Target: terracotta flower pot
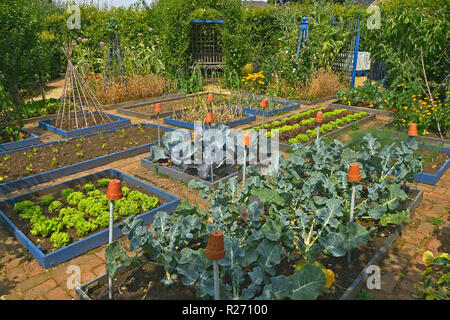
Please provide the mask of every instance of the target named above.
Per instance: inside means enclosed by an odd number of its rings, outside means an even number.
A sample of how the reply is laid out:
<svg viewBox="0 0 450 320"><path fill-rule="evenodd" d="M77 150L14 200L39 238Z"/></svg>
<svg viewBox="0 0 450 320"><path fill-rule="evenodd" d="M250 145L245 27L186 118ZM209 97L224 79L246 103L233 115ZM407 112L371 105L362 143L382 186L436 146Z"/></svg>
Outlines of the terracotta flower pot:
<svg viewBox="0 0 450 320"><path fill-rule="evenodd" d="M207 98L208 103L213 103L214 102L214 98L213 94L209 94L208 93Z"/></svg>
<svg viewBox="0 0 450 320"><path fill-rule="evenodd" d="M110 180L107 191L107 198L110 200L118 200L122 198L123 196L122 191L121 184L120 180L116 179L111 179L113 180Z"/></svg>
<svg viewBox="0 0 450 320"><path fill-rule="evenodd" d="M154 107L155 107L155 113L160 113L162 112L162 108L160 103L156 103Z"/></svg>
<svg viewBox="0 0 450 320"><path fill-rule="evenodd" d="M410 137L416 136L418 135L417 126L417 124L415 123L410 123L409 127L408 136L412 136Z"/></svg>
<svg viewBox="0 0 450 320"><path fill-rule="evenodd" d="M261 102L260 104L261 108L265 109L266 107L267 109L268 103L268 99L266 98L264 98Z"/></svg>
<svg viewBox="0 0 450 320"><path fill-rule="evenodd" d="M225 253L223 236L222 232L218 231L212 231L210 234L206 249L205 250L205 255L207 259L214 260L220 260L224 258L225 257Z"/></svg>
<svg viewBox="0 0 450 320"><path fill-rule="evenodd" d="M351 163L349 168L348 175L348 180L352 182L357 182L361 180L361 175L359 167L360 166L356 163Z"/></svg>
<svg viewBox="0 0 450 320"><path fill-rule="evenodd" d="M244 131L243 141L242 139L242 144L246 146L250 146L251 142L251 135L250 131L246 131L245 133Z"/></svg>
<svg viewBox="0 0 450 320"><path fill-rule="evenodd" d="M205 122L208 123L213 123L214 121L212 112L208 112L206 115Z"/></svg>
<svg viewBox="0 0 450 320"><path fill-rule="evenodd" d="M321 123L323 120L323 113L320 111L318 111L316 115L316 120L315 118L316 123Z"/></svg>

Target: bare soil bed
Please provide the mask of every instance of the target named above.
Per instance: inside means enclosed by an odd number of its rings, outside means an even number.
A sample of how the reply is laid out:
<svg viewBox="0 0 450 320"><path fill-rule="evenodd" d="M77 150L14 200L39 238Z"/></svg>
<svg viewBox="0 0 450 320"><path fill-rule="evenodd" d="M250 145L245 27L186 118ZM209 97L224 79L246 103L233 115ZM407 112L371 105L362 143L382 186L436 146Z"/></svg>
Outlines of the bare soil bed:
<svg viewBox="0 0 450 320"><path fill-rule="evenodd" d="M144 125L140 127L132 126L106 133L94 135L87 137L82 137L50 145L29 149L25 151L13 153L7 156L0 158L0 177L3 177L2 182L9 182L29 176L45 172L96 158L113 153L129 149L156 141L158 136L157 128ZM162 130L161 135L166 131Z"/></svg>

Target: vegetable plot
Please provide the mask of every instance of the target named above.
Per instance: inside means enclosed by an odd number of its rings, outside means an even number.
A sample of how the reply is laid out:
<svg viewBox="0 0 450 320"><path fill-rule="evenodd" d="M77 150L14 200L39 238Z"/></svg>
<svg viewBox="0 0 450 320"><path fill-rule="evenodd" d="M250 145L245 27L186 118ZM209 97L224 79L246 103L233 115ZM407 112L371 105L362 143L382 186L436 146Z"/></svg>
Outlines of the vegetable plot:
<svg viewBox="0 0 450 320"><path fill-rule="evenodd" d="M335 109L323 107L319 107L284 118L283 119L264 124L264 129L269 130L266 134L269 138L273 135L275 130L279 131L280 142L292 144L301 143L305 143L316 138L317 132L315 118L317 112L321 111L323 115L323 121L320 127L320 134L323 135L347 124L358 120L367 116L367 112L354 113L345 109ZM251 129L258 131L263 128L260 126L256 126Z"/></svg>
<svg viewBox="0 0 450 320"><path fill-rule="evenodd" d="M330 142L319 140L309 146L296 146L287 160L280 159L279 170L270 176L259 173L253 166L249 168L250 176L242 190L234 177L215 190L193 180L189 184L190 188L199 190L203 198L211 203L209 210L202 210L183 201L172 216L160 211L155 217L151 232L144 228L141 221L133 217L127 218L121 225L122 232L128 236L131 250L142 254L130 257L123 251L118 242L114 242L106 248L106 262L108 275L113 276L119 264L136 266L148 263L162 265L167 273L162 282L168 286L181 279L183 285L195 287L197 297L210 300L214 295L214 284L212 262L206 258L204 250L210 233L213 229L224 234L225 258L219 261L221 276L219 283L221 299L315 299L321 294L325 294L334 281L334 270L325 268L316 260L319 254L335 257L342 257L361 243L367 242L378 225L397 224L410 218L405 206L408 196L401 186L402 181L411 177L422 169L420 159L413 158L413 153L418 148L416 141L402 142L398 148L392 145L381 148L379 142L370 135L366 135L360 153L346 147L337 140ZM359 163L362 180L355 185L355 195L354 222L349 222L351 186L347 178L349 163ZM391 176L390 172L401 172L397 177Z"/></svg>
<svg viewBox="0 0 450 320"><path fill-rule="evenodd" d="M228 126L217 123L214 134L210 134L211 130L203 131L202 133L196 132L193 142L190 141L191 138L176 131L166 132L161 140L162 146L151 146L151 159L153 163L166 164L181 172L185 172L205 180L212 180L224 177L229 174L233 167L236 172L237 157L239 150L244 151L242 144L242 135L237 135ZM249 152L247 163L256 163L258 153L254 149L253 152ZM258 146L257 135L255 133L251 139L253 145ZM200 156L202 156L203 161L194 161Z"/></svg>
<svg viewBox="0 0 450 320"><path fill-rule="evenodd" d="M29 235L30 239L41 246L43 252L49 252L66 246L109 226L109 201L105 193L110 179L102 178L93 183L88 183L75 189L69 188L64 189L57 193L42 196L40 199L35 196L29 200L25 200L14 204L14 209L5 211L15 221L16 225L20 226L24 233ZM151 210L162 204L157 196L145 194L138 190L132 190L125 185L122 189L124 198L115 202L114 221L119 221L128 216L140 214Z"/></svg>

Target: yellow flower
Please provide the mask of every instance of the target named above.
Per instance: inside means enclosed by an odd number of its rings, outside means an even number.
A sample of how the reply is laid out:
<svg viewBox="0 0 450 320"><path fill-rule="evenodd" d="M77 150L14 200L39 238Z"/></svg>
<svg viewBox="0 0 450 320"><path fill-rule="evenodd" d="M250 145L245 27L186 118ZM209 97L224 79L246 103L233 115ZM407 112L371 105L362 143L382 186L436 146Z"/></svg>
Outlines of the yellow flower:
<svg viewBox="0 0 450 320"><path fill-rule="evenodd" d="M450 258L448 253L443 253L437 257L443 258L450 259Z"/></svg>
<svg viewBox="0 0 450 320"><path fill-rule="evenodd" d="M327 288L330 288L332 284L333 284L335 280L335 276L334 272L330 269L322 269L322 271L325 276L326 280L326 284Z"/></svg>
<svg viewBox="0 0 450 320"><path fill-rule="evenodd" d="M404 109L405 110L407 110L409 108L405 106Z"/></svg>
<svg viewBox="0 0 450 320"><path fill-rule="evenodd" d="M434 256L432 252L430 251L425 251L423 254L422 258L423 262L427 265L432 264L434 260Z"/></svg>

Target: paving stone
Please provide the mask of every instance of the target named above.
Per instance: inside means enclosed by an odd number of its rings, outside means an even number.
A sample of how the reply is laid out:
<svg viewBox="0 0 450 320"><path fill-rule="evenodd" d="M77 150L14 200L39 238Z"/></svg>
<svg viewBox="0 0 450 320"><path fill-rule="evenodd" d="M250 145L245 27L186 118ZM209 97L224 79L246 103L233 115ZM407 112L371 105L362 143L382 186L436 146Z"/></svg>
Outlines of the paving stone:
<svg viewBox="0 0 450 320"><path fill-rule="evenodd" d="M106 263L95 255L93 258L88 261L84 263L80 266L82 272L89 271L90 271L95 268L96 268L101 265L103 265Z"/></svg>
<svg viewBox="0 0 450 320"><path fill-rule="evenodd" d="M426 245L425 248L433 252L434 254L441 253L440 247L441 249L442 245L441 241L438 240L434 238L433 238L429 240Z"/></svg>
<svg viewBox="0 0 450 320"><path fill-rule="evenodd" d="M59 284L65 283L63 284L65 284L68 278L71 274L69 273L67 273L67 268L70 266L66 263L59 265L52 268L50 270L51 277Z"/></svg>
<svg viewBox="0 0 450 320"><path fill-rule="evenodd" d="M6 275L9 280L16 283L24 281L27 278L25 270L20 266L16 266L18 267L10 268L6 268Z"/></svg>
<svg viewBox="0 0 450 320"><path fill-rule="evenodd" d="M7 293L6 300L23 300L23 297L19 296L16 292L13 292L8 294Z"/></svg>
<svg viewBox="0 0 450 320"><path fill-rule="evenodd" d="M93 269L92 272L96 275L94 276L99 276L105 273L106 271L106 265L104 264L101 265Z"/></svg>
<svg viewBox="0 0 450 320"><path fill-rule="evenodd" d="M417 229L417 233L418 235L422 235L424 237L430 235L434 229L434 225L428 222L424 222L420 224Z"/></svg>
<svg viewBox="0 0 450 320"><path fill-rule="evenodd" d="M41 267L37 260L31 260L33 261L24 263L24 268L26 272L29 277L32 277L40 273L45 272L45 269Z"/></svg>
<svg viewBox="0 0 450 320"><path fill-rule="evenodd" d="M63 290L59 287L56 287L48 292L46 295L46 297L50 300L70 300L73 298L70 296Z"/></svg>
<svg viewBox="0 0 450 320"><path fill-rule="evenodd" d="M45 273L41 273L31 278L29 278L21 282L17 285L17 287L22 293L48 280L49 280L49 275L46 271Z"/></svg>
<svg viewBox="0 0 450 320"><path fill-rule="evenodd" d="M383 273L382 271L381 278L381 289L384 294L391 294L400 279L400 275L393 273Z"/></svg>
<svg viewBox="0 0 450 320"><path fill-rule="evenodd" d="M414 257L415 253L416 255L418 250L417 246L414 245L409 243L405 243L396 253L400 256L409 260Z"/></svg>
<svg viewBox="0 0 450 320"><path fill-rule="evenodd" d="M91 280L95 278L97 276L91 272L82 272L81 275L81 282L82 284Z"/></svg>
<svg viewBox="0 0 450 320"><path fill-rule="evenodd" d="M415 293L416 289L414 287L415 282L412 281L407 279L402 279L402 280L399 285L399 289L403 290L409 293Z"/></svg>
<svg viewBox="0 0 450 320"><path fill-rule="evenodd" d="M22 293L25 300L32 300L40 297L44 297L49 291L57 286L56 282L52 279L50 279Z"/></svg>

